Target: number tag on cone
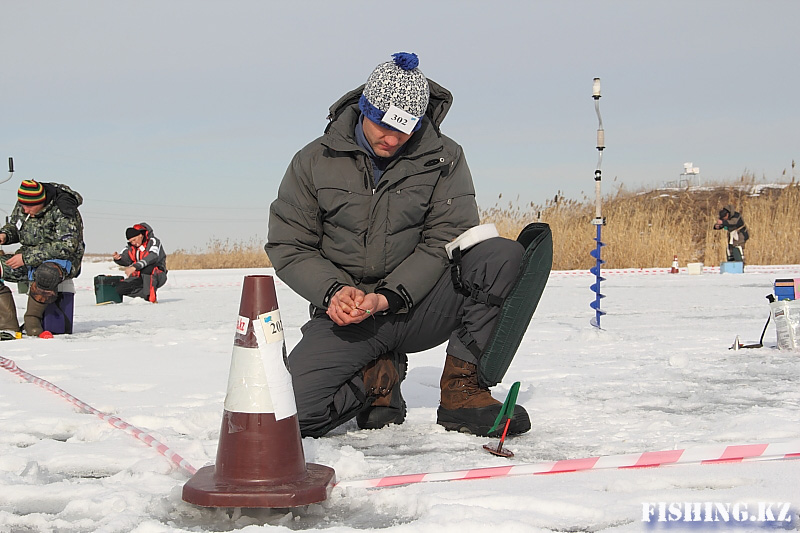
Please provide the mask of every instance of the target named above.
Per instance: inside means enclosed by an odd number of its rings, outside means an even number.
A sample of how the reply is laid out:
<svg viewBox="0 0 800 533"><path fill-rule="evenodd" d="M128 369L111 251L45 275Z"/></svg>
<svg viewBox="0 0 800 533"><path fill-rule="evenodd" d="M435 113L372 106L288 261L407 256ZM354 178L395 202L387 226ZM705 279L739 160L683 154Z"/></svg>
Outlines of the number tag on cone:
<svg viewBox="0 0 800 533"><path fill-rule="evenodd" d="M288 370L285 352L284 336L280 312L277 310L257 316L261 327L253 328L257 339L268 387L274 410L276 421L295 415L297 412L291 376Z"/></svg>
<svg viewBox="0 0 800 533"><path fill-rule="evenodd" d="M269 344L276 342L282 342L284 339L283 328L279 310L276 310L271 312L263 314L258 317L263 329L266 342Z"/></svg>

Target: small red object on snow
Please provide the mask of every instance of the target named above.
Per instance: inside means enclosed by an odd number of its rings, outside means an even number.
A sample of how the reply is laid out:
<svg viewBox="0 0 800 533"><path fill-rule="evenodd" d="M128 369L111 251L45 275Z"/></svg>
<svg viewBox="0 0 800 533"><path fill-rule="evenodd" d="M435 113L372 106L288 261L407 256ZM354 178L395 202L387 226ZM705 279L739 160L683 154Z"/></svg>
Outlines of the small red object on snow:
<svg viewBox="0 0 800 533"><path fill-rule="evenodd" d="M53 338L53 334L49 331L45 330L39 335L39 338L46 339L51 339Z"/></svg>
<svg viewBox="0 0 800 533"><path fill-rule="evenodd" d="M513 457L514 453L507 449L503 449L503 445L508 431L511 419L507 418L503 433L499 442L495 449L491 444L485 444L483 448L493 454L499 456L509 458Z"/></svg>

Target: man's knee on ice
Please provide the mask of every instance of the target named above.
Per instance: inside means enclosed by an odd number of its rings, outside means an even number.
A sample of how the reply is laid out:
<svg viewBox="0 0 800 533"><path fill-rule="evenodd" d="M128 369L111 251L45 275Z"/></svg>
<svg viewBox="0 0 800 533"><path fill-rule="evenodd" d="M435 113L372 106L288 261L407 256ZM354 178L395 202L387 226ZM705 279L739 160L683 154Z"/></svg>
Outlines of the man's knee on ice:
<svg viewBox="0 0 800 533"><path fill-rule="evenodd" d="M65 279L65 274L60 266L52 262L45 262L34 271L33 282L30 287L29 291L32 298L40 303L48 304L54 302L58 296L57 290L59 284Z"/></svg>

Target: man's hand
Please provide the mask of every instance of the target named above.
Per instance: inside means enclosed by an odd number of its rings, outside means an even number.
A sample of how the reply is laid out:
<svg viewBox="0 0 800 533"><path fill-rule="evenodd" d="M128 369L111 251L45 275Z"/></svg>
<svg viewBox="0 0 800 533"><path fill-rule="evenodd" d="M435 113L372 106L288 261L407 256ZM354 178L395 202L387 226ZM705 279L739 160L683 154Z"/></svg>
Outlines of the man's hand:
<svg viewBox="0 0 800 533"><path fill-rule="evenodd" d="M126 277L130 277L136 270L137 269L133 266L129 266L125 268L124 272L126 276Z"/></svg>
<svg viewBox="0 0 800 533"><path fill-rule="evenodd" d="M343 326L361 322L375 313L388 309L388 302L384 296L373 293L366 294L362 291L354 287L347 286L341 288L331 299L327 312L328 316L338 325Z"/></svg>
<svg viewBox="0 0 800 533"><path fill-rule="evenodd" d="M3 233L0 233L0 245L5 244L7 240L7 234Z"/></svg>
<svg viewBox="0 0 800 533"><path fill-rule="evenodd" d="M24 261L22 257L21 253L17 253L7 260L6 263L7 266L13 269L17 269L25 265ZM0 234L1 236L5 234Z"/></svg>
<svg viewBox="0 0 800 533"><path fill-rule="evenodd" d="M112 255L112 259L114 260L118 260L122 258L121 257L119 253L115 251Z"/></svg>

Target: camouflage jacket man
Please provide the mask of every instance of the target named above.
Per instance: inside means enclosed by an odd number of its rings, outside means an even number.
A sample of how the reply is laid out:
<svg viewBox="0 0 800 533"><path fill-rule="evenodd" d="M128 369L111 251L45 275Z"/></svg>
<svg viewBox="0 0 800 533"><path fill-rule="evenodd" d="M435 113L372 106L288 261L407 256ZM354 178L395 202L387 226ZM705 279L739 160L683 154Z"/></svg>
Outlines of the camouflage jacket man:
<svg viewBox="0 0 800 533"><path fill-rule="evenodd" d="M70 265L65 270L65 279L76 278L80 273L82 260L85 250L85 244L83 238L83 222L78 208L83 202L81 195L66 185L55 183L42 183L46 196L44 208L37 214L30 216L24 213L21 204L17 202L9 218L9 222L0 228L0 232L6 235L5 244L21 243L16 253L21 254L25 264L30 270L35 269L47 260L56 260L63 265Z"/></svg>

